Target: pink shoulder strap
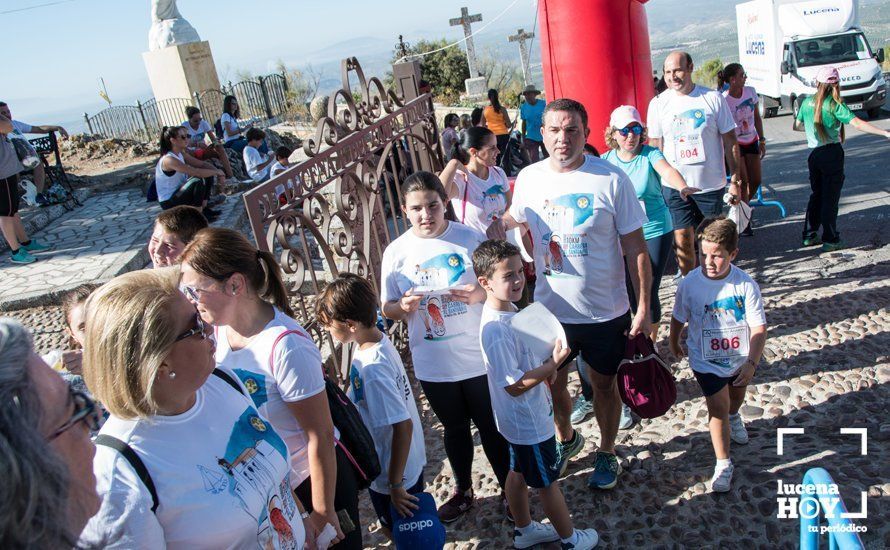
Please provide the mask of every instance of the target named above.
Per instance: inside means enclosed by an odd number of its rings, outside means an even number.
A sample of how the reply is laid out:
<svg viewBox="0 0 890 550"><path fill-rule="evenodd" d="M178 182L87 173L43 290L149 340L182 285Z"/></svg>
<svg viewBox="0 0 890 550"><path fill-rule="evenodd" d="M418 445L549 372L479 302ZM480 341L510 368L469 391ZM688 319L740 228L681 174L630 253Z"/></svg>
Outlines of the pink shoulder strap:
<svg viewBox="0 0 890 550"><path fill-rule="evenodd" d="M280 341L285 337L290 334L296 334L305 338L310 339L308 335L303 332L303 331L295 329L286 330L279 334L276 338L273 344L270 352L269 361L269 366L270 372L274 373L274 351Z"/></svg>

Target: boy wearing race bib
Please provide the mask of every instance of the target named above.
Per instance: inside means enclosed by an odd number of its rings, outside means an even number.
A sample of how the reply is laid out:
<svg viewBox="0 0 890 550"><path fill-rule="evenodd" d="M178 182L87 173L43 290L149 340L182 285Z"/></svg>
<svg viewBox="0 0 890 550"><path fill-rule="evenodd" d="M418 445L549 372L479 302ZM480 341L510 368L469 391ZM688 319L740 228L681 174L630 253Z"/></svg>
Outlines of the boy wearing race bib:
<svg viewBox="0 0 890 550"><path fill-rule="evenodd" d="M680 283L677 290L670 330L670 350L678 360L685 355L679 341L683 326L688 322L687 343L689 363L705 397L709 416L709 429L716 458L716 465L711 481L711 490L716 493L729 491L734 467L729 456L730 440L738 444L747 444L748 435L738 411L744 400L747 386L751 381L763 352L767 330L759 286L749 275L731 263L738 253L738 234L734 222L721 217L704 220L698 229L700 266L689 273Z"/></svg>

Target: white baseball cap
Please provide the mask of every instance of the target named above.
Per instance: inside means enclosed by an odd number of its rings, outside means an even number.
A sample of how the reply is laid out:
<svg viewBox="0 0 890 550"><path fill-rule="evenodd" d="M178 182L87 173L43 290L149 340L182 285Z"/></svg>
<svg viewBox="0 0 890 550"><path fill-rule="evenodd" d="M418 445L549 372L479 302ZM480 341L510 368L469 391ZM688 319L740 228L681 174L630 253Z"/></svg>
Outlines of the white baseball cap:
<svg viewBox="0 0 890 550"><path fill-rule="evenodd" d="M628 105L622 105L613 110L610 116L610 124L613 128L620 129L625 127L634 122L643 125L639 112L635 107Z"/></svg>

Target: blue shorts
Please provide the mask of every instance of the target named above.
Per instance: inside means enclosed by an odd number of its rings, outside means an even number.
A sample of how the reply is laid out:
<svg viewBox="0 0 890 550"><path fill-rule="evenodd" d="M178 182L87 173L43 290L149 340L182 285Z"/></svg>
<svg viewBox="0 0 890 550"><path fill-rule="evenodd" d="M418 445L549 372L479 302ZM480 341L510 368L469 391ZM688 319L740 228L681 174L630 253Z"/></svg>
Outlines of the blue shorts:
<svg viewBox="0 0 890 550"><path fill-rule="evenodd" d="M534 488L546 488L559 478L561 467L557 452L556 437L552 437L540 443L532 445L522 445L509 443L510 459L510 467L512 471L522 474L528 486Z"/></svg>
<svg viewBox="0 0 890 550"><path fill-rule="evenodd" d="M369 488L368 490L370 499L373 507L383 527L391 531L393 523L391 512L391 500L390 495L377 492ZM416 483L407 489L408 494L414 494L423 492L424 486L423 474L421 473Z"/></svg>
<svg viewBox="0 0 890 550"><path fill-rule="evenodd" d="M695 228L706 218L722 215L724 205L723 198L726 188L722 188L707 192L697 193L690 196L688 201L683 201L681 195L677 190L664 186L662 192L670 210L674 231L690 227Z"/></svg>

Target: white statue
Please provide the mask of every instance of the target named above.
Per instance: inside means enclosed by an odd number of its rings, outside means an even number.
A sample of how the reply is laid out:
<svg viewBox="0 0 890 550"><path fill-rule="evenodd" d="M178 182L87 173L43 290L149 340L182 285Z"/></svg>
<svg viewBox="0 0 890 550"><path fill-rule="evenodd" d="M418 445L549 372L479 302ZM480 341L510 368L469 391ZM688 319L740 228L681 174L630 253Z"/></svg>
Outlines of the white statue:
<svg viewBox="0 0 890 550"><path fill-rule="evenodd" d="M182 17L177 8L175 0L152 0L152 6L151 10L152 24L149 34L149 51L154 51L170 46L196 42L200 42L200 38L196 30Z"/></svg>

